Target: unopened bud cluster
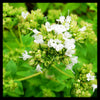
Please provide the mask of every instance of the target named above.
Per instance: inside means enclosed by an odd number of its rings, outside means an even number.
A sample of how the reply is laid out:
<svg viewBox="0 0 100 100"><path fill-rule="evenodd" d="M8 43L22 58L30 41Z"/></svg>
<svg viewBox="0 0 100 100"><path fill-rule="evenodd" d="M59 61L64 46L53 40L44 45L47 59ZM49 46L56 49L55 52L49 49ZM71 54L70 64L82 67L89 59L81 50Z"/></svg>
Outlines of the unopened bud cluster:
<svg viewBox="0 0 100 100"><path fill-rule="evenodd" d="M17 49L11 50L11 51L7 53L3 53L3 62L7 63L8 61L12 60L16 62L17 62L18 59L21 52L23 52L23 50L19 49L15 48Z"/></svg>
<svg viewBox="0 0 100 100"><path fill-rule="evenodd" d="M98 88L93 86L93 85L97 86L97 80L94 75L95 75L92 71L92 64L83 64L83 65L79 71L79 75L77 76L76 77L76 81L77 82L73 83L73 88L71 94L76 97L91 97L91 95L92 95L90 91L93 91L92 94L94 91L94 89Z"/></svg>
<svg viewBox="0 0 100 100"><path fill-rule="evenodd" d="M94 43L98 40L97 39L96 35L93 30L93 25L89 23L82 20L80 21L78 21L79 17L77 15L73 14L69 15L72 17L72 20L70 24L70 31L71 31L73 36L77 42L83 43L88 40L89 42L93 44Z"/></svg>
<svg viewBox="0 0 100 100"><path fill-rule="evenodd" d="M10 76L9 78L7 74L8 72L7 73L3 67L3 93L5 94L11 91L14 91L17 86L17 83L13 82L15 81L10 78Z"/></svg>

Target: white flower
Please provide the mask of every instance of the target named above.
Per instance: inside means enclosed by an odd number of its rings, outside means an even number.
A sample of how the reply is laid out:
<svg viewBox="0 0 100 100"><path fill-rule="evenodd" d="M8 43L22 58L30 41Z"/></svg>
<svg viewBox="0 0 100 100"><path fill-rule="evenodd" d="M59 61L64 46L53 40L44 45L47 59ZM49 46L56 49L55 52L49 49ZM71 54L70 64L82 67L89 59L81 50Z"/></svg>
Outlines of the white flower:
<svg viewBox="0 0 100 100"><path fill-rule="evenodd" d="M76 53L75 52L75 50L69 49L67 49L65 53L65 55L70 56L68 57L72 57L72 54Z"/></svg>
<svg viewBox="0 0 100 100"><path fill-rule="evenodd" d="M96 84L92 84L93 89L93 93L97 87L97 85Z"/></svg>
<svg viewBox="0 0 100 100"><path fill-rule="evenodd" d="M33 35L34 39L35 38L34 42L42 44L43 42L44 44L43 37L42 35Z"/></svg>
<svg viewBox="0 0 100 100"><path fill-rule="evenodd" d="M65 19L65 17L64 16L60 16L60 18L58 19L55 20L62 23L63 23Z"/></svg>
<svg viewBox="0 0 100 100"><path fill-rule="evenodd" d="M33 56L28 55L27 51L25 49L25 53L22 53L22 56L24 57L20 57L18 58L23 58L23 60L25 60L32 57Z"/></svg>
<svg viewBox="0 0 100 100"><path fill-rule="evenodd" d="M26 12L22 12L21 14L24 19L26 19L26 18L29 13L28 12L24 13Z"/></svg>
<svg viewBox="0 0 100 100"><path fill-rule="evenodd" d="M71 37L73 35L68 32L65 32L63 35L63 39L65 40Z"/></svg>
<svg viewBox="0 0 100 100"><path fill-rule="evenodd" d="M79 58L76 56L72 56L74 57L70 57L71 60L73 64L75 64L79 61L77 59Z"/></svg>
<svg viewBox="0 0 100 100"><path fill-rule="evenodd" d="M71 63L67 65L66 66L65 70L69 69L70 70L74 73L76 73L72 70L73 64L74 63Z"/></svg>
<svg viewBox="0 0 100 100"><path fill-rule="evenodd" d="M86 26L85 26L81 28L80 27L79 31L85 31L86 30Z"/></svg>
<svg viewBox="0 0 100 100"><path fill-rule="evenodd" d="M50 39L48 42L48 46L50 47L54 47L53 48L57 50L55 51L59 51L63 49L64 45L60 43L62 42L61 41L57 39L53 40L54 39Z"/></svg>
<svg viewBox="0 0 100 100"><path fill-rule="evenodd" d="M50 39L48 42L48 46L51 47L55 44L53 39Z"/></svg>
<svg viewBox="0 0 100 100"><path fill-rule="evenodd" d="M56 31L54 32L58 34L65 32L66 30L65 26L64 25L55 24L51 25L52 29L52 30Z"/></svg>
<svg viewBox="0 0 100 100"><path fill-rule="evenodd" d="M65 23L70 23L71 19L72 18L68 15L65 20L67 22Z"/></svg>
<svg viewBox="0 0 100 100"><path fill-rule="evenodd" d="M38 72L42 72L42 69L41 71L42 67L40 67L39 63L36 68L37 73Z"/></svg>
<svg viewBox="0 0 100 100"><path fill-rule="evenodd" d="M75 43L75 39L66 39L64 43L66 49L74 49L75 48L75 44L73 43Z"/></svg>
<svg viewBox="0 0 100 100"><path fill-rule="evenodd" d="M40 33L41 32L36 29L27 28L30 30L31 30L36 34Z"/></svg>
<svg viewBox="0 0 100 100"><path fill-rule="evenodd" d="M93 80L94 80L95 76L91 76L89 72L86 76L88 81Z"/></svg>
<svg viewBox="0 0 100 100"><path fill-rule="evenodd" d="M58 51L62 50L64 46L62 45L64 44L55 44L57 45L53 48L57 49L55 50Z"/></svg>
<svg viewBox="0 0 100 100"><path fill-rule="evenodd" d="M52 31L52 27L51 27L49 22L47 22L46 21L45 26L48 32Z"/></svg>
<svg viewBox="0 0 100 100"><path fill-rule="evenodd" d="M69 23L65 23L65 27L67 31L68 29L69 31L70 25Z"/></svg>

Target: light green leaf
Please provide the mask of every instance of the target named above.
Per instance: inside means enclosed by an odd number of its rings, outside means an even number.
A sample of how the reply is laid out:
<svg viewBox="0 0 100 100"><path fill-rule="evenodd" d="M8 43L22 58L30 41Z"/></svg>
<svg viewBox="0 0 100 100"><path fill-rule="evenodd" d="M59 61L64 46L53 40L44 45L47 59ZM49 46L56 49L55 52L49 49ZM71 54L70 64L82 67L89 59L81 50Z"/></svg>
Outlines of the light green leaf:
<svg viewBox="0 0 100 100"><path fill-rule="evenodd" d="M24 7L26 10L26 6L25 3L9 3L9 5L17 8L22 7Z"/></svg>
<svg viewBox="0 0 100 100"><path fill-rule="evenodd" d="M50 3L37 3L37 7L40 9L41 9L42 12L45 12L49 6Z"/></svg>
<svg viewBox="0 0 100 100"><path fill-rule="evenodd" d="M5 71L9 71L14 78L14 74L15 75L17 71L17 67L15 62L12 60L10 60L7 64L5 69L7 70Z"/></svg>

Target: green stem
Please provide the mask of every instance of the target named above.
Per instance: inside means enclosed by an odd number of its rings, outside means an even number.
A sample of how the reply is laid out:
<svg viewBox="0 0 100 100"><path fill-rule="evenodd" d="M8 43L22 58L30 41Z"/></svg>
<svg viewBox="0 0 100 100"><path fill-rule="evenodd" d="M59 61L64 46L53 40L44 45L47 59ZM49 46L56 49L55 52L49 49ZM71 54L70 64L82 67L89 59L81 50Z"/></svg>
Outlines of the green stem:
<svg viewBox="0 0 100 100"><path fill-rule="evenodd" d="M15 39L16 43L20 46L21 46L18 40L12 30L11 28L10 31L12 35Z"/></svg>
<svg viewBox="0 0 100 100"><path fill-rule="evenodd" d="M22 39L21 36L20 27L18 25L18 31L20 39L21 44L23 45Z"/></svg>
<svg viewBox="0 0 100 100"><path fill-rule="evenodd" d="M15 80L17 81L21 81L26 80L33 77L37 76L41 74L41 72L39 72L37 73L32 75L19 79Z"/></svg>
<svg viewBox="0 0 100 100"><path fill-rule="evenodd" d="M51 67L53 67L63 74L71 78L75 78L71 76L64 72L58 68L54 66Z"/></svg>
<svg viewBox="0 0 100 100"><path fill-rule="evenodd" d="M10 50L12 50L8 45L8 44L3 41L4 45Z"/></svg>

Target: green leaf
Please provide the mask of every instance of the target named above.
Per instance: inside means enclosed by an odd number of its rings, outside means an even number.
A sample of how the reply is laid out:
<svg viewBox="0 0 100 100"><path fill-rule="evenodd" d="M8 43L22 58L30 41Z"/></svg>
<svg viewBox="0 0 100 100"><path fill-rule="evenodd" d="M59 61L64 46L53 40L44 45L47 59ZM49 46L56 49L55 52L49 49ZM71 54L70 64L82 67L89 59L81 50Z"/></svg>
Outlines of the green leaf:
<svg viewBox="0 0 100 100"><path fill-rule="evenodd" d="M32 84L28 82L26 84L25 94L24 97L42 97L42 92L40 88L38 87L40 86L35 86ZM39 82L39 81L38 80L38 82Z"/></svg>
<svg viewBox="0 0 100 100"><path fill-rule="evenodd" d="M7 92L7 95L11 97L22 97L20 96L24 94L23 89L22 83L19 81L15 81L16 84L17 82L17 86L14 90L13 88L13 91L11 91Z"/></svg>
<svg viewBox="0 0 100 100"><path fill-rule="evenodd" d="M31 67L29 64L22 60L20 60L18 64L18 66L21 66L19 67L18 67L18 71L27 71L31 69L32 69L32 65Z"/></svg>
<svg viewBox="0 0 100 100"><path fill-rule="evenodd" d="M86 13L88 7L86 3L81 3L79 8L80 9L75 11L79 14L81 14L82 12Z"/></svg>
<svg viewBox="0 0 100 100"><path fill-rule="evenodd" d="M49 6L50 3L37 3L37 7L40 9L41 9L42 12L45 12Z"/></svg>
<svg viewBox="0 0 100 100"><path fill-rule="evenodd" d="M14 77L17 71L17 67L15 62L12 60L10 60L7 64L5 69L7 70L5 71L9 71L13 77Z"/></svg>
<svg viewBox="0 0 100 100"><path fill-rule="evenodd" d="M79 8L81 3L67 3L64 5L63 12L64 13L68 15L68 9L70 14L73 10L75 10Z"/></svg>
<svg viewBox="0 0 100 100"><path fill-rule="evenodd" d="M28 76L29 76L35 73L34 72L33 70L29 70L27 71L18 71L16 74L16 75L25 77Z"/></svg>
<svg viewBox="0 0 100 100"><path fill-rule="evenodd" d="M67 85L63 84L62 84L58 82L52 81L54 80L49 80L48 83L46 83L43 85L47 88L49 88L53 91L58 92L62 91L65 87Z"/></svg>
<svg viewBox="0 0 100 100"><path fill-rule="evenodd" d="M97 12L97 3L87 3L87 4L90 8L90 10L93 10Z"/></svg>
<svg viewBox="0 0 100 100"><path fill-rule="evenodd" d="M67 88L67 86L64 90L64 97L71 97L71 93L69 92L71 92L71 88Z"/></svg>
<svg viewBox="0 0 100 100"><path fill-rule="evenodd" d="M74 77L74 75L73 72L71 70L65 70L66 66L63 63L60 63L60 64L56 64L56 67L60 69L60 71L58 70L57 69L51 66L49 69L49 75L54 75L55 77L58 81L61 82L72 77ZM67 74L66 76L65 74ZM65 74L64 73L65 73ZM67 76L68 75L68 76Z"/></svg>
<svg viewBox="0 0 100 100"><path fill-rule="evenodd" d="M26 10L26 6L25 3L9 3L9 5L17 8L22 7L24 7Z"/></svg>
<svg viewBox="0 0 100 100"><path fill-rule="evenodd" d="M24 45L31 45L29 44L33 41L33 37L30 36L30 34L26 34L28 35L22 35L21 37Z"/></svg>
<svg viewBox="0 0 100 100"><path fill-rule="evenodd" d="M17 88L15 88L15 93L19 95L23 95L24 94L22 82L18 81L14 81L17 83Z"/></svg>
<svg viewBox="0 0 100 100"><path fill-rule="evenodd" d="M13 92L8 92L7 95L11 97L21 97L19 95Z"/></svg>

